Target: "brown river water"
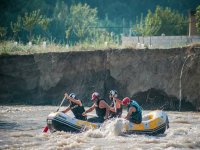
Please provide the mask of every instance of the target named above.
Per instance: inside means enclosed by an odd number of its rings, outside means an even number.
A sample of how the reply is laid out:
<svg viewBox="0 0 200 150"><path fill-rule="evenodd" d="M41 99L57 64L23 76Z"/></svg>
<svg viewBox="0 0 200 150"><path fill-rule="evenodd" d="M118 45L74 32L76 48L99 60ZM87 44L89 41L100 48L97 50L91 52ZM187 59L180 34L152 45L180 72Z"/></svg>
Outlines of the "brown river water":
<svg viewBox="0 0 200 150"><path fill-rule="evenodd" d="M109 121L100 129L92 130L92 129L85 132L76 134L63 132L47 133L42 133L43 128L46 126L46 119L49 113L56 111L58 107L54 106L0 106L0 149L21 149L25 149L29 150L31 149L42 150L46 149L53 150L60 150L64 149L68 150L72 149L79 150L128 150L132 149L141 150L145 149L160 150L166 149L168 150L181 149L185 150L190 149L200 149L200 112L185 112L167 111L168 117L169 117L170 127L164 134L156 136L138 135L121 135L120 132L121 125L118 123L117 119ZM143 114L146 114L150 111L143 111ZM126 112L124 109L123 116ZM63 106L60 110L64 110Z"/></svg>

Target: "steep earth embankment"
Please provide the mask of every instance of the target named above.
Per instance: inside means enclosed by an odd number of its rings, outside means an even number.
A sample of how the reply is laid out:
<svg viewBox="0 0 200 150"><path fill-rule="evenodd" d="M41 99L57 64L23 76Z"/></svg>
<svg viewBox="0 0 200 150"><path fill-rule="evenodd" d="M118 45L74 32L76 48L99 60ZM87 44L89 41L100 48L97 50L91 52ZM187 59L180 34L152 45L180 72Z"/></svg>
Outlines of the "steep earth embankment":
<svg viewBox="0 0 200 150"><path fill-rule="evenodd" d="M88 51L37 54L27 55L0 56L0 104L59 104L65 91L77 93L79 98L81 98L86 105L91 105L90 96L93 91L97 91L101 93L102 97L108 97L109 90L114 89L118 90L120 99L126 96L136 99L141 104L144 109L164 108L170 110L178 110L180 95L180 75L184 62L185 63L181 80L181 91L182 95L181 110L200 110L200 48L193 48L190 54L186 48L180 48L174 49L136 50L133 49Z"/></svg>

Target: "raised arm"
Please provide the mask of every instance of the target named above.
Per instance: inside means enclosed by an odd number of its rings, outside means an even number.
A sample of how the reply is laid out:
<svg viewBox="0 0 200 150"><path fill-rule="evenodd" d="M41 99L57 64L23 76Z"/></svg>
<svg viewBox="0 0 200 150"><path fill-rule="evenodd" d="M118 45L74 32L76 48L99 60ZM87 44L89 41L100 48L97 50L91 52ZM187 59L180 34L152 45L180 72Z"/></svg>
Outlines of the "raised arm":
<svg viewBox="0 0 200 150"><path fill-rule="evenodd" d="M82 106L82 104L80 100L75 99L71 97L66 93L65 94L66 99L67 99L72 102L80 106Z"/></svg>
<svg viewBox="0 0 200 150"><path fill-rule="evenodd" d="M91 112L95 109L96 105L95 102L89 109L82 113L83 116L86 116L87 114L87 113Z"/></svg>

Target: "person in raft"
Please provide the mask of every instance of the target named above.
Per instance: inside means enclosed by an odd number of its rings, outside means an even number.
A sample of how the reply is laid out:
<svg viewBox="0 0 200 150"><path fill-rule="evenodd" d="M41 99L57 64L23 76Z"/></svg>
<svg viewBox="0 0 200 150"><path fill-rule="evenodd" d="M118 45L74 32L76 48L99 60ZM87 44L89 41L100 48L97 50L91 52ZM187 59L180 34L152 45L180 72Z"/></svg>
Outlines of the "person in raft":
<svg viewBox="0 0 200 150"><path fill-rule="evenodd" d="M126 119L133 123L140 124L142 121L142 112L141 108L137 102L133 100L130 100L130 98L126 97L122 100L122 105L124 105L128 107L128 112L126 117L124 118Z"/></svg>
<svg viewBox="0 0 200 150"><path fill-rule="evenodd" d="M78 99L74 93L72 93L69 95L66 93L64 94L66 99L69 100L70 103L68 107L63 111L61 112L66 113L70 110L72 111L76 119L85 120L87 120L87 117L82 115L83 112L85 112L85 110L81 100Z"/></svg>
<svg viewBox="0 0 200 150"><path fill-rule="evenodd" d="M112 112L112 108L109 115L109 118L112 118L121 117L122 113L122 104L121 106L122 102L121 100L116 97L118 97L117 93L118 94L116 90L111 90L109 93L109 99L113 101L112 102L110 106L115 108L117 110L113 111Z"/></svg>
<svg viewBox="0 0 200 150"><path fill-rule="evenodd" d="M97 117L89 118L88 120L89 122L102 123L106 120L108 119L109 112L110 110L114 111L114 108L110 107L106 102L105 100L100 98L100 96L98 92L94 92L92 95L92 99L91 100L93 101L93 105L81 115L86 116L87 114L87 113L91 112L95 109L96 109L96 113Z"/></svg>

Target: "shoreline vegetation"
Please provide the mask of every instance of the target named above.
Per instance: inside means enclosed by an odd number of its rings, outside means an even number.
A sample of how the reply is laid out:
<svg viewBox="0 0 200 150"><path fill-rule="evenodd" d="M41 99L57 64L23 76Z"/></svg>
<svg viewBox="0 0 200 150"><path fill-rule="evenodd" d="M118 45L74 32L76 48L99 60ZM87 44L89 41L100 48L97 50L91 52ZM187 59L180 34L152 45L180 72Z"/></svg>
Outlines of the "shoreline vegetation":
<svg viewBox="0 0 200 150"><path fill-rule="evenodd" d="M112 14L102 11L102 7L99 2L76 2L72 3L67 1L59 1L57 0L49 4L45 2L39 8L31 6L31 8L21 9L26 2L13 2L13 6L17 5L19 10L2 10L2 21L0 25L0 55L12 55L14 54L23 55L39 53L58 52L81 51L102 50L131 48L132 49L161 49L158 47L152 47L152 44L146 45L144 44L144 40L129 46L125 46L123 37L140 37L150 36L148 37L157 36L188 36L189 20L189 16L183 12L183 8L187 8L185 6L177 7L170 7L162 2L160 4L156 3L152 4L153 8L149 9L149 6L145 8L145 12L138 8L138 13L135 13L135 10L130 9L129 15L132 11L132 16L119 16L118 13L111 13L118 7L112 6L107 10ZM185 5L190 8L196 10L195 16L197 20L196 26L198 31L200 32L199 26L200 6L196 1L191 7L187 1ZM179 44L177 43L169 48L178 48L187 46L186 42ZM130 2L126 2L128 8L136 7L135 3ZM119 12L123 10L127 14L129 9L118 9ZM168 4L179 4L176 2L172 1ZM121 7L122 3L120 2L117 4ZM47 13L46 8L50 8Z"/></svg>
<svg viewBox="0 0 200 150"><path fill-rule="evenodd" d="M38 53L42 53L57 52L61 52L80 51L89 51L115 49L119 49L126 48L122 46L117 44L111 43L106 42L101 44L92 44L84 43L71 46L67 44L66 45L64 44L51 43L43 42L39 44L35 44L29 43L25 44L19 43L12 41L2 41L4 42L0 42L0 55L26 55Z"/></svg>
<svg viewBox="0 0 200 150"><path fill-rule="evenodd" d="M93 51L100 50L123 49L129 48L131 49L149 49L149 47L147 46L142 47L144 48L139 47L139 48L135 45L131 46L125 46L118 44L114 43L110 43L106 42L99 44L92 44L84 43L71 46L67 44L61 44L46 42L42 42L38 44L27 43L27 44L18 43L14 41L4 41L0 42L0 56L5 55L25 55L42 53L61 52L83 51ZM178 46L167 48L165 49L179 48L183 48L185 47L191 49L194 47L200 47L200 42L197 42L186 45ZM153 49L164 49L162 48L150 48Z"/></svg>

